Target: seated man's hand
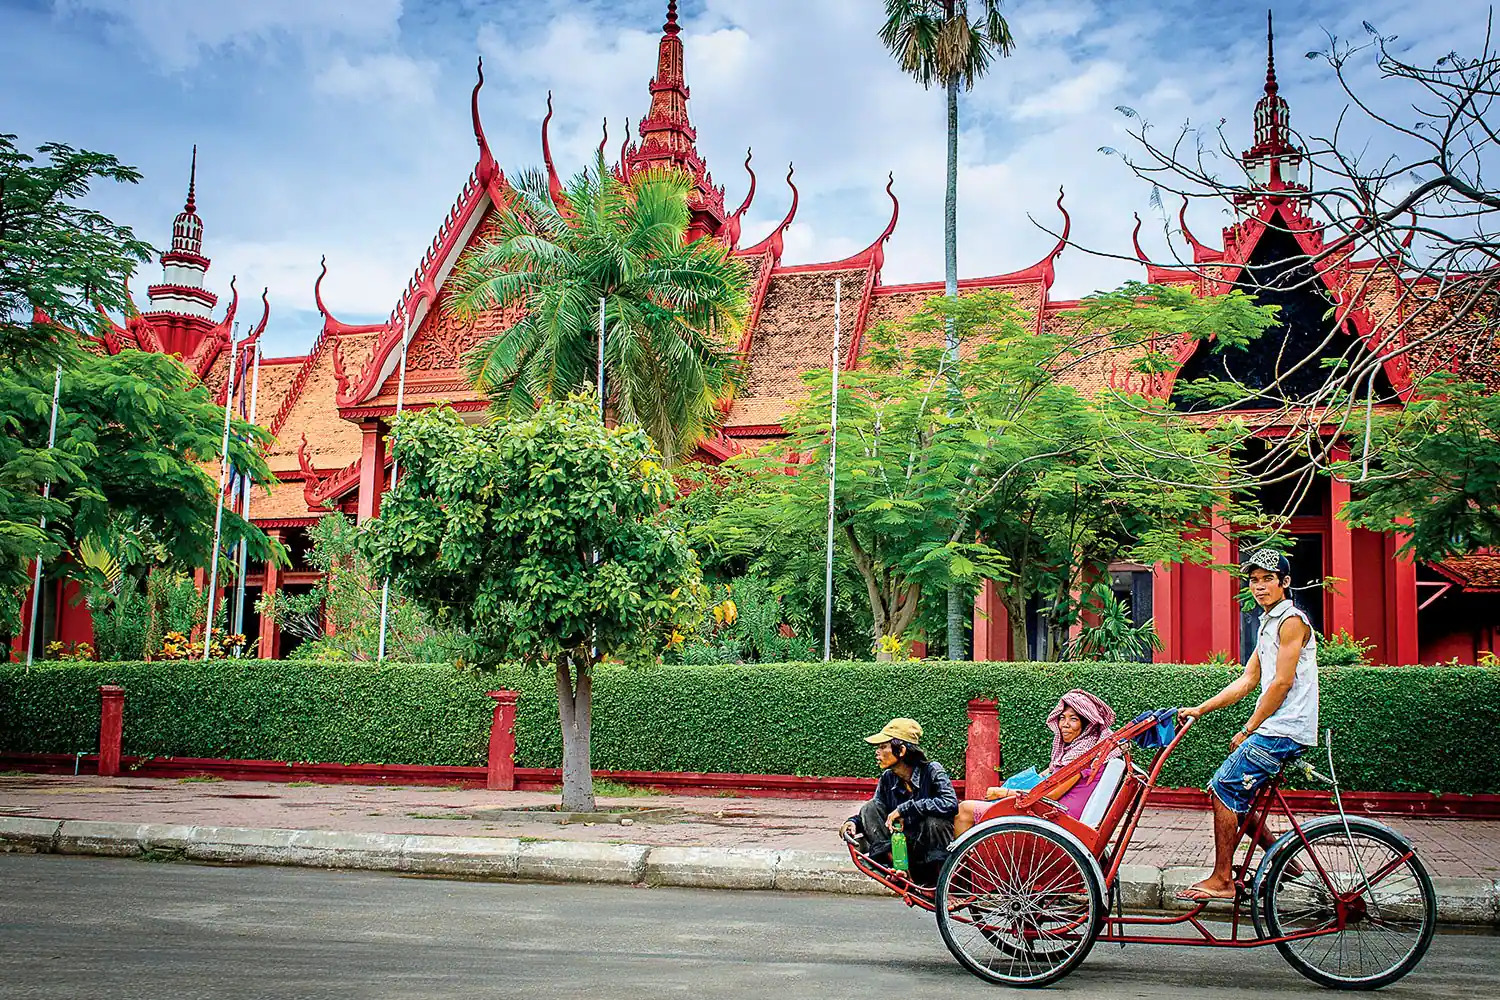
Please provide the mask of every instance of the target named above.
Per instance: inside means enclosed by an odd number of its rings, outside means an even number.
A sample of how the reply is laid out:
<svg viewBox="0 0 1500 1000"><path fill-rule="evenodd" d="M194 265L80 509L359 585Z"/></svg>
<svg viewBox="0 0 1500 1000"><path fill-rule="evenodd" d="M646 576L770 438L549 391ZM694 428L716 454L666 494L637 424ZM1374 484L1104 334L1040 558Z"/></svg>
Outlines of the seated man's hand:
<svg viewBox="0 0 1500 1000"><path fill-rule="evenodd" d="M895 809L890 812L886 819L886 825L889 830L894 831L894 825L901 817L900 809Z"/></svg>
<svg viewBox="0 0 1500 1000"><path fill-rule="evenodd" d="M846 838L852 839L856 837L858 832L854 820L850 820L845 823L841 829L842 835Z"/></svg>

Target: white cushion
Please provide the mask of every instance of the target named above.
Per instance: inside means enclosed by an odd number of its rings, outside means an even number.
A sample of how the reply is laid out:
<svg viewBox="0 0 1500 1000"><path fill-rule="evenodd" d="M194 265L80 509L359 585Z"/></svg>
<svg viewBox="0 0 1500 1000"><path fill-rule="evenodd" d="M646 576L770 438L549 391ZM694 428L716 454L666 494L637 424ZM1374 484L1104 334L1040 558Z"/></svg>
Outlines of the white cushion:
<svg viewBox="0 0 1500 1000"><path fill-rule="evenodd" d="M1077 817L1079 822L1091 827L1097 827L1104 818L1113 800L1121 785L1126 766L1124 759L1118 756L1107 760L1099 781L1090 795L1081 814Z"/></svg>

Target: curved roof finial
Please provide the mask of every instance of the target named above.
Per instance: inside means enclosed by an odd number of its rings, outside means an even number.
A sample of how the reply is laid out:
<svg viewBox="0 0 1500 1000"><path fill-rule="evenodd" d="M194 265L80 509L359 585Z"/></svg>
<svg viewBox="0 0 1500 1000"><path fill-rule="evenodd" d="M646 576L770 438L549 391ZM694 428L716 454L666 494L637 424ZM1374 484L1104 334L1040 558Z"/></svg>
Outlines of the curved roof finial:
<svg viewBox="0 0 1500 1000"><path fill-rule="evenodd" d="M789 162L786 181L792 193L792 200L787 213L781 223L762 241L743 252L747 255L758 255L769 250L778 260L782 252L784 232L792 222L796 214L799 202L799 192L793 180L794 170L793 164Z"/></svg>
<svg viewBox="0 0 1500 1000"><path fill-rule="evenodd" d="M230 329L235 316L237 312L238 300L238 293L236 284L237 276L232 276L230 283L232 295L231 302L220 325L226 329Z"/></svg>
<svg viewBox="0 0 1500 1000"><path fill-rule="evenodd" d="M877 245L885 242L893 233L899 218L899 201L893 192L894 176L893 171L888 174L888 181L886 192L892 203L892 215L886 228L876 242Z"/></svg>
<svg viewBox="0 0 1500 1000"><path fill-rule="evenodd" d="M598 156L601 161L605 158L605 148L608 141L608 121L607 116L602 119L603 134L597 150Z"/></svg>
<svg viewBox="0 0 1500 1000"><path fill-rule="evenodd" d="M1182 206L1179 213L1180 231L1194 252L1195 262L1201 261L1205 256L1211 257L1216 255L1216 251L1199 242L1189 228L1186 219L1186 214L1189 202L1188 196L1184 195Z"/></svg>
<svg viewBox="0 0 1500 1000"><path fill-rule="evenodd" d="M479 108L479 94L484 82L482 56L477 61L477 80L471 94L471 116L474 133L479 150L479 161L476 172L481 185L487 185L498 172L498 165L489 146L482 126Z"/></svg>
<svg viewBox="0 0 1500 1000"><path fill-rule="evenodd" d="M1150 263L1148 256L1144 253L1139 242L1139 236L1142 225L1142 221L1138 213L1133 213L1135 224L1132 234L1132 241L1135 253L1138 259L1144 263Z"/></svg>
<svg viewBox="0 0 1500 1000"><path fill-rule="evenodd" d="M1418 221L1418 216L1414 209L1409 210L1411 218L1411 226L1401 242L1403 249L1409 250L1413 244L1416 234L1416 228Z"/></svg>
<svg viewBox="0 0 1500 1000"><path fill-rule="evenodd" d="M756 176L751 166L752 154L752 149L747 146L747 155L744 162L744 166L750 178L748 191L741 205L733 214L733 218L742 218L752 203L756 190Z"/></svg>
<svg viewBox="0 0 1500 1000"><path fill-rule="evenodd" d="M544 161L547 170L549 194L554 204L560 211L566 207L566 199L563 193L563 188L555 167L550 148L549 133L549 125L554 113L552 95L549 90L547 100L547 112L542 123L542 146Z"/></svg>
<svg viewBox="0 0 1500 1000"><path fill-rule="evenodd" d="M630 173L628 159L630 140L630 119L628 115L625 120L624 134L621 145L620 158L618 166L619 176L622 182L628 182Z"/></svg>
<svg viewBox="0 0 1500 1000"><path fill-rule="evenodd" d="M263 290L262 300L263 304L263 315L251 334L251 338L257 337L265 331L269 316L268 285Z"/></svg>

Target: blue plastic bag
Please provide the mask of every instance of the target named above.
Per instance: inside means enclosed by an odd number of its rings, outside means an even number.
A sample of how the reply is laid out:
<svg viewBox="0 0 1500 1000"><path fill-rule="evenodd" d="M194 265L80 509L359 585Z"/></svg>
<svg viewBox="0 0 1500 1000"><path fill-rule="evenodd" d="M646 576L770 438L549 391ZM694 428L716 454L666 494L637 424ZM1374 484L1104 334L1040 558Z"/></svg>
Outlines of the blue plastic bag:
<svg viewBox="0 0 1500 1000"><path fill-rule="evenodd" d="M1003 784L1003 788L1024 792L1029 791L1042 782L1043 778L1033 766L1008 778Z"/></svg>
<svg viewBox="0 0 1500 1000"><path fill-rule="evenodd" d="M1135 737L1133 743L1144 749L1158 749L1166 747L1176 737L1178 708L1166 708L1143 712L1132 720L1132 724L1153 717L1156 721L1155 726Z"/></svg>

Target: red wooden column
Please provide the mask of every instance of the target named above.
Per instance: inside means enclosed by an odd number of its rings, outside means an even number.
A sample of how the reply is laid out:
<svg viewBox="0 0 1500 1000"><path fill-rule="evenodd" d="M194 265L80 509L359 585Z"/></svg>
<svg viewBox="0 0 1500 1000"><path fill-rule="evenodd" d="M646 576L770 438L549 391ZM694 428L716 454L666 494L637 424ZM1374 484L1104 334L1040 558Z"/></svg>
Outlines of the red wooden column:
<svg viewBox="0 0 1500 1000"><path fill-rule="evenodd" d="M385 444L385 434L383 426L379 420L361 422L362 439L361 460L357 514L357 522L362 523L370 518L378 516L380 496L384 484Z"/></svg>
<svg viewBox="0 0 1500 1000"><path fill-rule="evenodd" d="M1397 555L1398 551L1409 537L1403 534L1387 535L1387 553L1391 561L1391 583L1387 606L1392 640L1388 648L1394 652L1394 663L1398 665L1417 664L1420 656L1418 632L1418 599L1415 562L1407 555Z"/></svg>
<svg viewBox="0 0 1500 1000"><path fill-rule="evenodd" d="M1013 659L1012 636L1008 614L998 595L994 582L986 579L975 600L973 626L974 661L1008 661Z"/></svg>
<svg viewBox="0 0 1500 1000"><path fill-rule="evenodd" d="M124 688L114 685L100 685L101 713L100 717L98 774L102 776L118 776L120 771L121 747L123 719Z"/></svg>
<svg viewBox="0 0 1500 1000"><path fill-rule="evenodd" d="M1233 570L1216 570L1210 576L1210 638L1211 652L1223 651L1234 661L1238 656L1238 630L1239 608L1235 598L1237 575ZM1233 563L1228 526L1222 516L1222 508L1216 505L1210 512L1210 540L1214 564L1228 565Z"/></svg>
<svg viewBox="0 0 1500 1000"><path fill-rule="evenodd" d="M1000 754L997 702L993 700L976 699L968 702L969 727L965 766L965 796L972 799L982 798L987 787L999 784Z"/></svg>
<svg viewBox="0 0 1500 1000"><path fill-rule="evenodd" d="M276 626L273 616L262 614L259 621L259 633L258 656L263 659L279 659L279 631ZM275 594L279 588L280 567L268 558L265 567L265 575L262 593L265 598ZM275 543L283 540L283 532L279 529L271 529L266 533Z"/></svg>
<svg viewBox="0 0 1500 1000"><path fill-rule="evenodd" d="M515 771L515 741L514 726L519 692L510 690L489 691L488 696L495 700L490 738L486 788L498 790L514 790L516 786Z"/></svg>
<svg viewBox="0 0 1500 1000"><path fill-rule="evenodd" d="M1180 636L1178 616L1178 593L1181 576L1181 566L1158 563L1153 570L1153 618L1155 627L1163 647L1154 654L1154 661L1170 663L1177 662L1180 655Z"/></svg>
<svg viewBox="0 0 1500 1000"><path fill-rule="evenodd" d="M1356 591L1353 561L1353 536L1349 525L1338 516L1343 507L1351 498L1350 483L1336 478L1330 478L1330 493L1329 574L1337 579L1336 589L1330 594L1328 623L1325 630L1328 635L1335 635L1341 630L1354 634L1354 603ZM1330 456L1333 461L1348 459L1348 446L1336 443ZM1413 576L1413 595L1415 595L1415 585Z"/></svg>

